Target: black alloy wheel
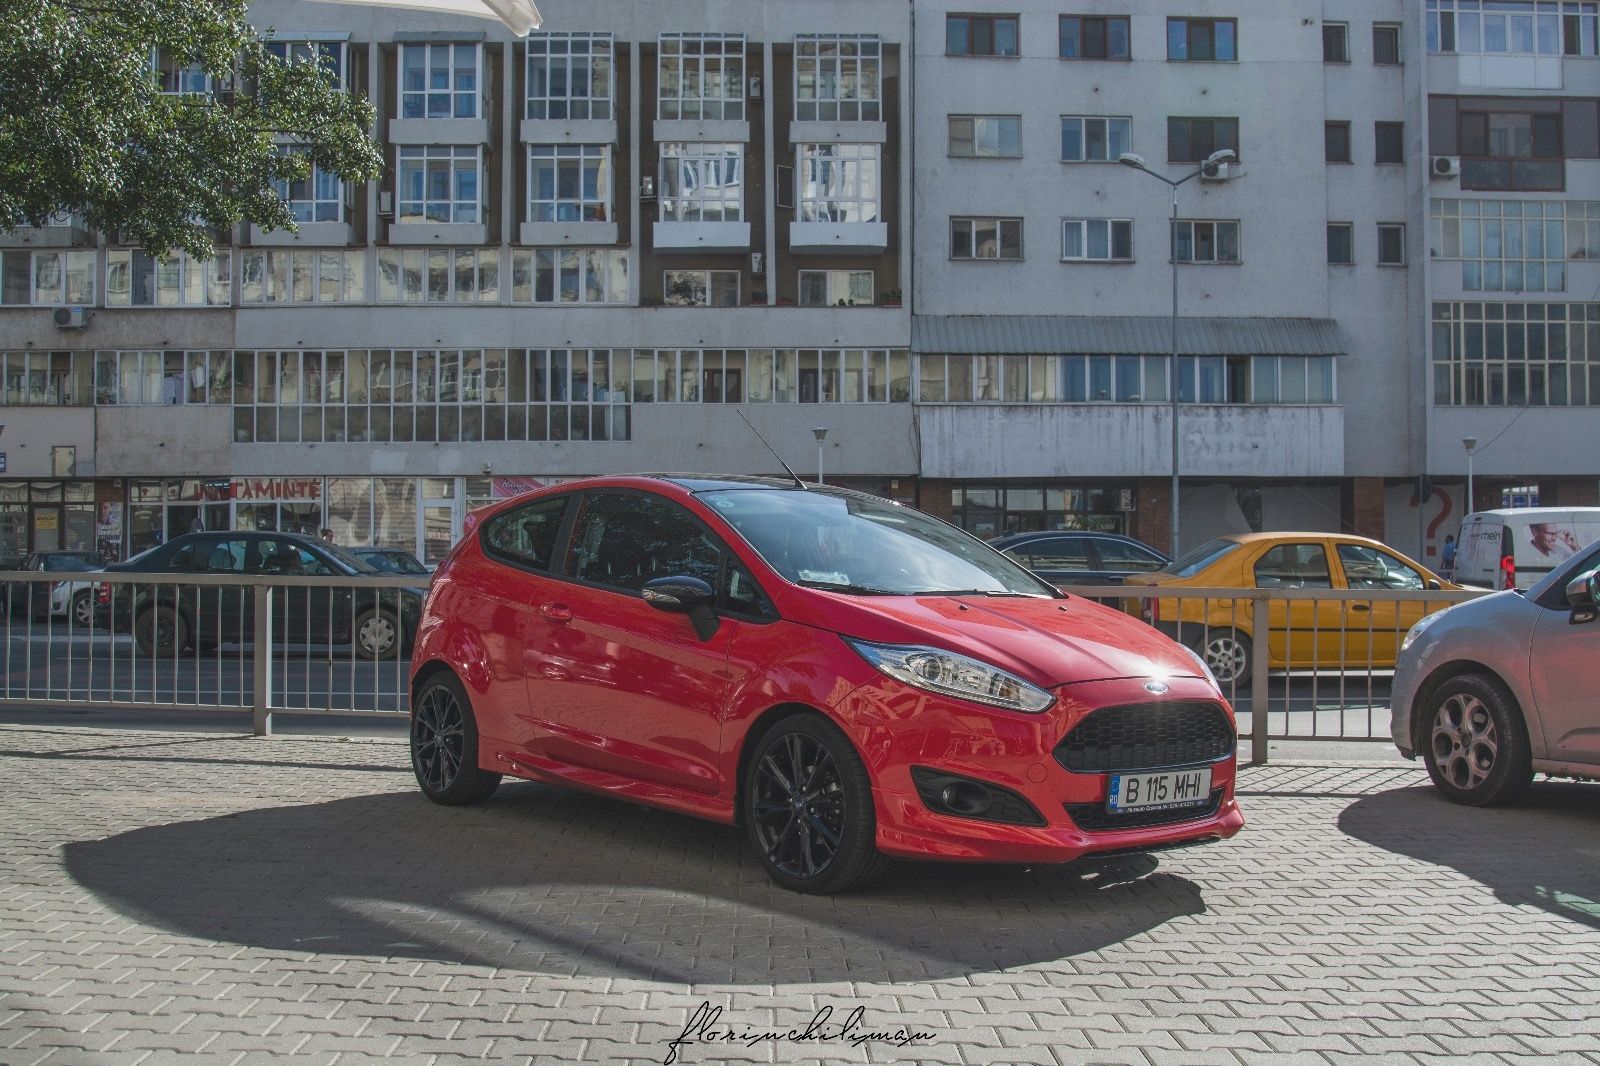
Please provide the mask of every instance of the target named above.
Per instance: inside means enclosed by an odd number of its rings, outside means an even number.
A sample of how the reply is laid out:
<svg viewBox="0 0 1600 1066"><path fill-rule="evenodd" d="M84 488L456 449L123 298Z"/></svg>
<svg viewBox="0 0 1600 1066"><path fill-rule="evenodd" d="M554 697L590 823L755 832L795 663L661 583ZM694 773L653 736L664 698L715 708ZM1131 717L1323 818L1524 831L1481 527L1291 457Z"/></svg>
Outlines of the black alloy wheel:
<svg viewBox="0 0 1600 1066"><path fill-rule="evenodd" d="M478 768L478 732L466 691L452 674L438 674L428 680L418 692L412 714L410 745L414 772L424 794L437 803L448 805L462 805L481 802L494 792L502 777Z"/></svg>
<svg viewBox="0 0 1600 1066"><path fill-rule="evenodd" d="M744 817L748 838L770 876L782 886L803 892L830 893L864 886L880 874L886 862L876 849L870 779L848 740L831 722L815 715L799 715L781 720L758 741L748 763L744 788Z"/></svg>

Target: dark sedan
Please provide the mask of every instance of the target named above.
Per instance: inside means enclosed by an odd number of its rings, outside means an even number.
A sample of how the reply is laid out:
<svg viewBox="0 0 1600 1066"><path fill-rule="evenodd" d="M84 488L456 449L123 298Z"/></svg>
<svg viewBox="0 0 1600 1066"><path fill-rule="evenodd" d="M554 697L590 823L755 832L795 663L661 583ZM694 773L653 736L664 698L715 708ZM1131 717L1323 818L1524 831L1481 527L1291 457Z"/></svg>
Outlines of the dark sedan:
<svg viewBox="0 0 1600 1066"><path fill-rule="evenodd" d="M310 536L278 532L205 532L185 535L104 570L109 573L159 575L164 582L181 582L181 575L314 576L351 578L349 587L277 587L271 590L275 639L297 643L351 643L363 658L393 659L410 646L421 613L421 589L361 588L363 578L379 576L378 570L341 549ZM97 609L102 623L132 634L141 653L160 656L191 648L207 652L222 643L241 643L253 639L255 590L252 586L193 586L142 584L103 584Z"/></svg>
<svg viewBox="0 0 1600 1066"><path fill-rule="evenodd" d="M1072 586L1101 585L1121 585L1129 574L1154 572L1171 562L1169 557L1138 540L1117 534L1079 531L1047 531L1011 534L991 541L990 546L1001 551L1052 584L1066 590Z"/></svg>
<svg viewBox="0 0 1600 1066"><path fill-rule="evenodd" d="M432 573L414 555L402 549L374 547L355 547L348 549L350 554L367 563L379 571L387 573L417 576Z"/></svg>

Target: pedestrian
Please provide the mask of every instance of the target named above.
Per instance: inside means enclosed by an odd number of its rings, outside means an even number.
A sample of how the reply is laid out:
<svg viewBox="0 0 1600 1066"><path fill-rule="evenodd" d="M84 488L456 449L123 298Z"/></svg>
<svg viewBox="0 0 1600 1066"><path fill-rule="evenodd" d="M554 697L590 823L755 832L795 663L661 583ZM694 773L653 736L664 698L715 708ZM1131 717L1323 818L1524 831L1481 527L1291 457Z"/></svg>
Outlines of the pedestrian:
<svg viewBox="0 0 1600 1066"><path fill-rule="evenodd" d="M320 531L320 538L327 543L334 544L334 535L331 528L324 527Z"/></svg>
<svg viewBox="0 0 1600 1066"><path fill-rule="evenodd" d="M1453 575L1457 552L1457 546L1454 536L1447 534L1442 549L1441 565L1442 575L1448 577Z"/></svg>

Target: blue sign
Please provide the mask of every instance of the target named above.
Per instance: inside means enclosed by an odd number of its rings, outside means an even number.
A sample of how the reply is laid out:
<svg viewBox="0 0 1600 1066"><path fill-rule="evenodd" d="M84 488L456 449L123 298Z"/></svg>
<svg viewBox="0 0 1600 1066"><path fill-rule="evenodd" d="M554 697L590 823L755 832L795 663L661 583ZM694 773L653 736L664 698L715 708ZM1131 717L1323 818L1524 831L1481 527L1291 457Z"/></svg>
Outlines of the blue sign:
<svg viewBox="0 0 1600 1066"><path fill-rule="evenodd" d="M0 452L0 473L6 472L6 455L4 452Z"/></svg>

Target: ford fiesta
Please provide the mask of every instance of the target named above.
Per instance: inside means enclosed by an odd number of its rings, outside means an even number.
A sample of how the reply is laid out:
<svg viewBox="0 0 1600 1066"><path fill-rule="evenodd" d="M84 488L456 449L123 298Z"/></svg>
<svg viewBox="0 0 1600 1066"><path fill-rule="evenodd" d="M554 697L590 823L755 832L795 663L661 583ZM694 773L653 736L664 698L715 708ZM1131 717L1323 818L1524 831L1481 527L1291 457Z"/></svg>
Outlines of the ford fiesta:
<svg viewBox="0 0 1600 1066"><path fill-rule="evenodd" d="M918 511L867 495L782 481L685 475L593 478L531 493L485 510L439 569L429 593L413 659L411 757L422 791L440 804L484 801L505 775L564 784L739 826L773 880L790 889L824 894L865 886L892 856L965 861L1065 862L1090 853L1147 850L1232 837L1244 823L1234 799L1236 732L1231 710L1197 656L1134 618L1054 589L979 541Z"/></svg>

